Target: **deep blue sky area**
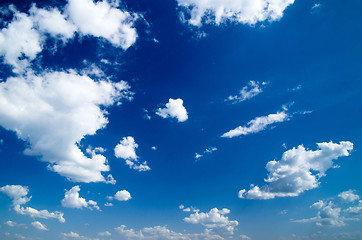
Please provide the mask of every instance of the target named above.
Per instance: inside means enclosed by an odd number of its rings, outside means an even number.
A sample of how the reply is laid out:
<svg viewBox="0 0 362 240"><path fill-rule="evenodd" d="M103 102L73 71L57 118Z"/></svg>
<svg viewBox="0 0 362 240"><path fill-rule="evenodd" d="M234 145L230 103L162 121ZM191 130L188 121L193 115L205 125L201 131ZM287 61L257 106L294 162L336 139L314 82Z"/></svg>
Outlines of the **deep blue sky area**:
<svg viewBox="0 0 362 240"><path fill-rule="evenodd" d="M256 14L246 9L239 11L238 5L222 0L210 1L199 25L194 25L189 21L190 9L201 9L207 1L177 0L96 1L89 0L9 1L0 2L0 162L0 239L251 239L255 240L294 239L362 239L362 200L362 141L362 57L361 0L343 1L289 0L276 19L264 8L265 19L237 21L235 17ZM50 11L56 9L72 33L69 38L56 23L55 15L40 15L41 10ZM117 95L116 83L128 82L131 99ZM99 170L95 157L88 150L102 147L96 156L104 158L109 170ZM234 14L232 19L225 13L220 24L215 21L215 9L220 6ZM21 15L33 23L29 29L24 23L15 26ZM35 38L40 48L33 56L29 52ZM127 47L116 40L124 41L135 32L136 36ZM30 209L47 211L54 216L26 212ZM53 166L70 167L72 173L57 171ZM129 14L127 21L118 19L114 13ZM145 161L149 170L139 171L136 167ZM104 124L96 125L92 120L106 118ZM117 183L105 183L110 173ZM54 21L50 27L43 27L42 21ZM267 167L274 163L281 167L274 171ZM65 223L53 215L64 214ZM242 3L258 4L247 0L234 1ZM97 84L108 85L108 92ZM31 155L24 149L30 149L37 154ZM75 4L85 5L76 11ZM78 149L80 155L75 155L72 149ZM122 33L125 26L133 29ZM232 129L241 133L230 135ZM11 86L14 79L20 84Z"/></svg>

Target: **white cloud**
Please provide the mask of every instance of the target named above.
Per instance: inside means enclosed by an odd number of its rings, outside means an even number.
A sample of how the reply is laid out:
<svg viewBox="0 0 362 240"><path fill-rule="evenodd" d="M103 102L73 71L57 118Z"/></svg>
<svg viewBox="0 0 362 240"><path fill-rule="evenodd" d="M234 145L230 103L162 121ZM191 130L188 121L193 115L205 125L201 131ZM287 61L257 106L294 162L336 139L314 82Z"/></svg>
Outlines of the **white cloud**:
<svg viewBox="0 0 362 240"><path fill-rule="evenodd" d="M33 222L31 223L33 227L39 230L48 230L45 225L44 225L38 221Z"/></svg>
<svg viewBox="0 0 362 240"><path fill-rule="evenodd" d="M66 12L70 19L78 28L81 33L85 35L91 35L97 37L102 37L111 42L114 46L126 49L135 43L137 36L136 30L133 25L138 16L111 6L107 0L100 1L95 3L91 0L69 0L66 8Z"/></svg>
<svg viewBox="0 0 362 240"><path fill-rule="evenodd" d="M187 23L196 26L201 27L203 23L214 23L218 25L229 21L246 24L253 25L259 22L268 21L272 22L280 19L283 15L284 10L290 5L294 3L294 0L210 0L206 1L200 0L177 0L179 6L183 7L182 10L184 14L191 15L186 18Z"/></svg>
<svg viewBox="0 0 362 240"><path fill-rule="evenodd" d="M56 212L49 212L46 210L39 210L29 207L24 208L21 205L25 204L30 201L31 197L27 197L28 191L29 193L28 187L26 187L19 185L7 185L1 188L0 187L0 191L6 194L11 198L13 199L13 204L15 212L22 215L27 215L33 218L41 218L45 219L52 218L58 219L59 222L64 223L65 221L64 217L62 212L54 211Z"/></svg>
<svg viewBox="0 0 362 240"><path fill-rule="evenodd" d="M198 159L203 157L203 155L196 153L195 154L195 159Z"/></svg>
<svg viewBox="0 0 362 240"><path fill-rule="evenodd" d="M357 221L360 219L356 218L349 218L345 216L342 216L342 212L348 212L349 208L343 211L342 211L341 207L336 206L334 202L330 201L329 202L325 202L321 200L318 201L310 206L313 210L314 209L318 210L317 215L314 217L306 219L295 220L291 220L294 222L303 223L308 223L315 222L317 226L321 226L330 225L339 227L344 226L346 225L345 221Z"/></svg>
<svg viewBox="0 0 362 240"><path fill-rule="evenodd" d="M245 240L251 240L251 238L246 235L242 234L241 236L240 234L240 239Z"/></svg>
<svg viewBox="0 0 362 240"><path fill-rule="evenodd" d="M113 204L108 202L103 205L109 207L113 206ZM113 200L113 197L112 198ZM111 199L110 198L110 200L111 200Z"/></svg>
<svg viewBox="0 0 362 240"><path fill-rule="evenodd" d="M356 206L352 206L344 210L344 211L353 215L360 216L362 216L362 200L359 200L357 205Z"/></svg>
<svg viewBox="0 0 362 240"><path fill-rule="evenodd" d="M132 199L131 194L126 190L120 190L122 191L117 191L115 195L113 197L111 196L106 197L110 200L114 200L113 199L120 201L127 201L131 199Z"/></svg>
<svg viewBox="0 0 362 240"><path fill-rule="evenodd" d="M203 152L202 154L195 153L195 159L197 160L203 157L204 157L205 154L211 154L218 149L215 147L208 147L210 148L206 148Z"/></svg>
<svg viewBox="0 0 362 240"><path fill-rule="evenodd" d="M14 16L14 19L7 26L7 27L0 30L0 55L4 57L4 61L5 63L13 66L15 72L20 72L29 65L29 61L33 60L42 49L43 42L42 37L38 31L34 29L34 25L32 19L26 14L17 12Z"/></svg>
<svg viewBox="0 0 362 240"><path fill-rule="evenodd" d="M106 232L99 232L98 235L101 236L105 236L106 237L111 236L111 233L108 231L104 231Z"/></svg>
<svg viewBox="0 0 362 240"><path fill-rule="evenodd" d="M37 8L35 4L31 7L28 13L20 13L16 9L8 10L14 12L14 17L4 28L0 30L0 55L4 57L4 63L14 66L14 72L23 72L42 50L45 45L46 40L50 37L57 39L61 39L64 43L69 39L73 38L76 31L83 35L89 35L106 39L116 47L120 47L125 50L134 44L137 38L137 34L136 30L133 26L139 15L121 10L111 5L105 0L95 3L91 0L69 0L63 13L59 9L55 8L45 9Z"/></svg>
<svg viewBox="0 0 362 240"><path fill-rule="evenodd" d="M74 24L66 20L66 16L63 14L56 8L48 9L50 10L38 8L34 5L30 8L29 12L33 22L38 31L44 34L48 33L53 37L59 37L65 41L74 37L74 33L76 32L77 28Z"/></svg>
<svg viewBox="0 0 362 240"><path fill-rule="evenodd" d="M162 117L163 118L167 118L171 117L172 118L177 118L178 122L183 122L187 120L188 118L188 114L186 109L183 105L183 100L179 98L178 99L174 99L170 98L168 103L166 103L166 107L164 108L158 108L156 112L156 114Z"/></svg>
<svg viewBox="0 0 362 240"><path fill-rule="evenodd" d="M115 185L116 183L116 181L110 173L106 178L106 183L109 184Z"/></svg>
<svg viewBox="0 0 362 240"><path fill-rule="evenodd" d="M66 238L78 239L87 240L99 240L99 238L91 238L84 236L81 235L75 232L71 232L67 233L62 233L61 235Z"/></svg>
<svg viewBox="0 0 362 240"><path fill-rule="evenodd" d="M274 160L267 163L266 168L268 172L268 177L264 181L268 183L262 187L254 186L248 191L244 189L239 192L239 198L258 199L271 199L277 197L294 197L304 192L318 187L320 183L319 179L326 175L325 172L329 169L333 167L333 161L343 156L349 156L351 151L353 148L353 144L347 141L343 141L339 143L328 142L317 143L319 149L315 151L311 150L307 150L301 145L285 152L284 153L281 160L277 161Z"/></svg>
<svg viewBox="0 0 362 240"><path fill-rule="evenodd" d="M156 146L152 146L151 149L153 150L157 150L157 147Z"/></svg>
<svg viewBox="0 0 362 240"><path fill-rule="evenodd" d="M108 122L104 108L124 99L130 100L132 94L128 91L129 87L127 83L122 81L115 83L104 80L95 81L84 75L80 75L73 71L68 72L47 72L37 75L29 73L23 77L12 77L0 83L0 125L9 130L15 131L19 138L30 143L30 147L24 151L30 155L42 155L42 160L49 163L49 169L75 182L106 182L102 173L109 171L106 158L100 154L93 154L88 158L79 148L79 143L86 135L95 135L96 131L105 127Z"/></svg>
<svg viewBox="0 0 362 240"><path fill-rule="evenodd" d="M348 191L343 192L338 195L338 197L340 197L343 201L348 202L353 202L360 199L360 196L354 193L356 191L352 190L348 190Z"/></svg>
<svg viewBox="0 0 362 240"><path fill-rule="evenodd" d="M188 217L185 217L184 220L185 222L195 224L200 224L210 229L211 228L220 228L224 229L230 233L233 234L235 227L239 225L238 221L229 221L228 217L224 215L231 213L230 212L230 210L225 208L221 210L216 209L218 208L213 208L209 212L203 213L205 212L198 212L198 211L192 214Z"/></svg>
<svg viewBox="0 0 362 240"><path fill-rule="evenodd" d="M14 208L15 211L19 214L23 215L27 215L31 217L32 218L52 219L57 219L59 222L64 223L65 221L64 217L62 216L65 215L61 212L56 211L54 212L50 212L46 210L39 210L29 207L24 208L19 205L16 205Z"/></svg>
<svg viewBox="0 0 362 240"><path fill-rule="evenodd" d="M282 111L274 114L270 114L266 116L258 117L248 122L246 126L240 126L223 134L221 137L227 138L231 138L236 137L242 135L246 135L256 133L264 130L270 125L276 123L283 122L289 120L290 116L289 114L284 111Z"/></svg>
<svg viewBox="0 0 362 240"><path fill-rule="evenodd" d="M17 223L10 220L8 221L6 221L5 224L11 227L13 227L17 226Z"/></svg>
<svg viewBox="0 0 362 240"><path fill-rule="evenodd" d="M164 226L145 227L141 230L127 229L125 225L121 225L120 227L114 228L118 233L127 239L147 239L151 240L155 239L162 240L223 240L224 238L216 234L212 234L210 230L206 229L203 233L195 234L180 233L170 230Z"/></svg>
<svg viewBox="0 0 362 240"><path fill-rule="evenodd" d="M197 209L191 206L192 207L187 207L186 209L184 205L180 205L179 208L180 209L184 212L199 212L199 209Z"/></svg>
<svg viewBox="0 0 362 240"><path fill-rule="evenodd" d="M249 81L248 85L243 87L240 91L238 95L233 96L229 96L228 99L229 101L233 101L235 103L244 101L252 98L256 96L262 92L263 90L263 86L267 84L264 82L260 83L260 82L253 81Z"/></svg>
<svg viewBox="0 0 362 240"><path fill-rule="evenodd" d="M63 207L72 208L79 208L77 209L86 208L95 209L99 210L99 208L96 201L91 200L87 201L87 200L79 196L80 187L78 186L74 186L74 187L70 189L71 190L65 192L65 196L64 199L62 199L61 203Z"/></svg>
<svg viewBox="0 0 362 240"><path fill-rule="evenodd" d="M31 196L29 197L27 197L27 195L29 191L27 186L15 185L7 185L0 188L0 192L2 192L8 195L13 201L13 205L21 205L26 203L30 201L31 200Z"/></svg>
<svg viewBox="0 0 362 240"><path fill-rule="evenodd" d="M129 136L123 138L118 145L117 144L114 150L116 158L122 158L126 160L126 164L131 168L140 171L147 171L151 170L149 166L147 164L147 160L142 163L139 162L138 158L139 158L136 153L136 149L138 148L138 144L135 141L133 137Z"/></svg>

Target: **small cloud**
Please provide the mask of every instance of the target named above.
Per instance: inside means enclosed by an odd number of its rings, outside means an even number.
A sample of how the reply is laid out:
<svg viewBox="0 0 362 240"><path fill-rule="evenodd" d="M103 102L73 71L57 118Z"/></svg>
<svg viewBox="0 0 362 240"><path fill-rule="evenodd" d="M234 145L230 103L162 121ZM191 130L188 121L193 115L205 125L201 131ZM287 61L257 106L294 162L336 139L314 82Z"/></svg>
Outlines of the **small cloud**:
<svg viewBox="0 0 362 240"><path fill-rule="evenodd" d="M76 208L80 209L84 207L85 208L100 210L96 202L92 200L87 201L87 200L79 196L80 187L79 186L75 186L69 190L65 192L65 196L61 203L63 207L72 208Z"/></svg>
<svg viewBox="0 0 362 240"><path fill-rule="evenodd" d="M126 190L120 190L122 191L117 191L115 195L113 196L108 196L107 199L111 201L112 200L114 199L120 201L127 201L131 199L132 199L131 194Z"/></svg>
<svg viewBox="0 0 362 240"><path fill-rule="evenodd" d="M183 105L183 100L179 98L178 99L174 99L170 98L168 103L165 104L165 108L158 108L156 112L156 114L163 118L177 118L178 122L183 122L187 120L188 118L188 114L186 109Z"/></svg>
<svg viewBox="0 0 362 240"><path fill-rule="evenodd" d="M31 223L33 227L39 230L48 230L45 225L44 225L38 221L33 222Z"/></svg>
<svg viewBox="0 0 362 240"><path fill-rule="evenodd" d="M243 87L240 91L238 95L233 96L229 96L227 100L232 101L233 101L233 103L243 102L244 101L252 98L256 96L262 92L264 87L267 83L265 82L260 83L260 82L253 81L249 81L248 85Z"/></svg>
<svg viewBox="0 0 362 240"><path fill-rule="evenodd" d="M138 144L137 144L132 136L127 136L129 137L124 137L120 142L114 149L115 156L118 158L122 158L122 159L126 160L126 165L127 165L132 169L134 169L140 172L144 171L148 171L152 169L147 165L147 161L142 162L144 163L139 162L139 158L136 153L136 149L138 148Z"/></svg>

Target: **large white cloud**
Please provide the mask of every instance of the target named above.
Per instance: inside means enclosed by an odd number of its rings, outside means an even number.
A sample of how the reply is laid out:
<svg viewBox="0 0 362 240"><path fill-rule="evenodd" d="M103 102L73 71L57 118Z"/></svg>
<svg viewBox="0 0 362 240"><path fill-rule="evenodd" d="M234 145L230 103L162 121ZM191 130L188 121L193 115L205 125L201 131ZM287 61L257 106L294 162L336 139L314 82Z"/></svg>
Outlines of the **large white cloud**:
<svg viewBox="0 0 362 240"><path fill-rule="evenodd" d="M258 117L248 122L246 126L240 126L225 133L220 137L229 138L231 138L243 135L247 135L259 132L264 130L270 125L276 123L283 122L289 120L290 116L287 112L283 111L281 111L274 114L270 114L266 116Z"/></svg>
<svg viewBox="0 0 362 240"><path fill-rule="evenodd" d="M183 7L183 12L190 16L184 19L188 23L195 26L202 26L203 23L214 23L218 25L227 21L236 22L246 24L253 25L259 22L268 21L272 22L280 19L283 15L284 10L290 5L294 3L294 0L177 0L179 6Z"/></svg>
<svg viewBox="0 0 362 240"><path fill-rule="evenodd" d="M30 207L26 207L20 206L25 204L30 201L31 197L27 197L28 191L29 193L28 187L19 185L7 185L5 186L0 188L0 191L8 195L13 201L14 210L19 214L23 215L27 215L31 217L32 218L40 218L47 219L51 218L58 219L59 222L64 223L65 221L64 217L62 212L54 211L56 212L50 212L47 210L38 210Z"/></svg>
<svg viewBox="0 0 362 240"><path fill-rule="evenodd" d="M183 105L183 100L179 98L178 99L174 99L170 98L168 103L166 103L165 108L158 108L156 112L156 114L162 117L163 118L177 118L178 122L183 122L187 120L188 118L188 114L186 109Z"/></svg>
<svg viewBox="0 0 362 240"><path fill-rule="evenodd" d="M23 72L25 68L29 66L30 62L36 58L38 54L42 51L46 41L50 37L60 39L64 42L74 37L77 31L82 36L86 35L104 38L116 47L120 47L126 50L136 42L137 36L136 30L133 26L138 17L138 14L132 14L125 10L121 10L104 0L95 3L91 0L69 0L63 12L56 8L45 9L37 8L35 4L30 8L28 13L22 13L15 10L14 16L12 20L6 24L4 28L0 30L0 56L3 56L4 63L8 64L14 67L14 72Z"/></svg>
<svg viewBox="0 0 362 240"><path fill-rule="evenodd" d="M135 141L133 137L129 136L123 138L118 145L116 145L114 150L116 158L121 158L126 160L126 164L131 168L140 171L147 171L151 170L149 166L147 165L147 161L142 162L139 162L138 158L139 158L136 153L136 149L138 148L138 144Z"/></svg>
<svg viewBox="0 0 362 240"><path fill-rule="evenodd" d="M135 43L137 36L136 29L132 26L137 16L129 14L130 13L111 6L107 0L100 1L95 3L91 0L69 0L68 4L66 7L66 11L70 19L78 28L82 34L95 36L96 37L102 37L106 39L116 46L126 49Z"/></svg>
<svg viewBox="0 0 362 240"><path fill-rule="evenodd" d="M87 135L94 135L96 131L105 127L108 122L104 108L118 102L122 99L130 99L129 87L126 82L113 83L106 80L95 81L85 75L80 75L72 70L67 72L46 72L36 75L30 73L24 76L8 78L6 82L0 82L0 125L8 130L15 131L18 137L30 144L25 153L32 155L42 155L42 160L49 163L49 168L72 181L81 182L95 182L106 181L102 173L109 171L106 158L100 154L93 154L88 157L78 147L79 142Z"/></svg>
<svg viewBox="0 0 362 240"><path fill-rule="evenodd" d="M225 208L221 210L217 209L218 208L213 208L209 212L203 213L205 212L198 212L198 211L192 214L188 217L185 217L184 220L185 222L195 224L200 224L210 229L211 228L220 228L224 229L230 233L233 234L235 227L239 225L238 221L230 221L227 216L224 215L231 213L230 212L230 210Z"/></svg>
<svg viewBox="0 0 362 240"><path fill-rule="evenodd" d="M266 168L268 172L268 177L264 180L267 184L261 187L253 186L248 192L244 189L239 192L239 198L258 199L271 199L277 197L293 197L297 196L305 191L313 189L318 187L320 183L319 181L325 174L328 169L332 168L334 163L333 161L343 156L349 156L351 151L353 148L353 144L348 141L343 141L339 143L335 143L331 142L327 142L317 143L319 149L314 151L305 149L302 145L284 152L281 160L277 161L274 160L267 163Z"/></svg>
<svg viewBox="0 0 362 240"><path fill-rule="evenodd" d="M266 85L266 82L262 82L262 83L254 81L249 81L248 85L243 87L240 91L238 95L230 96L228 98L229 101L233 101L235 103L244 101L252 98L256 96L262 92L263 90L263 86Z"/></svg>
<svg viewBox="0 0 362 240"><path fill-rule="evenodd" d="M69 190L65 192L65 196L64 199L62 199L61 203L63 207L72 208L79 208L77 209L86 208L95 209L99 210L99 208L96 201L90 200L87 201L87 200L79 196L80 187L79 186L75 186Z"/></svg>

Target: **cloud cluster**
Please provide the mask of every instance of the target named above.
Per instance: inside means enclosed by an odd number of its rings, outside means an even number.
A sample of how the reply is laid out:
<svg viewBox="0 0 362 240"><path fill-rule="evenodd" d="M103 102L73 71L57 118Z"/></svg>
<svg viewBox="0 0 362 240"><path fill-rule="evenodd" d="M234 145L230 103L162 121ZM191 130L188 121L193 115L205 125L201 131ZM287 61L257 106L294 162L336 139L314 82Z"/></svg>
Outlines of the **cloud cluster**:
<svg viewBox="0 0 362 240"><path fill-rule="evenodd" d="M165 108L158 108L156 112L156 114L162 117L163 118L177 118L178 122L183 122L187 120L188 118L188 114L186 109L183 105L183 100L179 98L178 99L174 99L170 98L168 103L165 104Z"/></svg>
<svg viewBox="0 0 362 240"><path fill-rule="evenodd" d="M202 154L195 153L195 159L197 160L203 157L204 157L205 154L212 154L213 152L219 150L215 147L208 147L210 148L206 148L203 152Z"/></svg>
<svg viewBox="0 0 362 240"><path fill-rule="evenodd" d="M239 225L238 221L229 221L228 217L224 215L231 213L230 212L230 210L225 208L221 210L217 209L218 208L214 208L209 211L210 212L203 213L205 212L200 212L198 211L192 214L188 217L185 217L184 220L185 222L195 224L200 224L207 228L211 229L214 228L221 228L227 231L231 234L233 234L235 227Z"/></svg>
<svg viewBox="0 0 362 240"><path fill-rule="evenodd" d="M163 226L146 227L141 230L127 229L126 225L122 225L114 229L120 234L120 235L127 239L146 239L153 240L151 239L168 240L223 240L224 238L219 235L213 233L209 230L206 229L203 233L194 234L182 233L175 232Z"/></svg>
<svg viewBox="0 0 362 240"><path fill-rule="evenodd" d="M18 137L30 144L25 153L31 155L40 155L43 161L50 163L48 168L75 182L106 182L102 172L110 171L106 159L103 155L95 153L88 157L79 149L79 143L86 135L94 135L96 131L105 127L108 122L104 108L126 99L133 99L127 83L123 81L116 83L105 80L96 81L85 75L81 75L71 70L66 72L44 72L38 75L30 73L24 76L8 78L6 82L0 82L0 125L8 130L15 131Z"/></svg>
<svg viewBox="0 0 362 240"><path fill-rule="evenodd" d="M118 145L115 146L114 151L116 157L119 158L126 160L126 164L131 168L136 170L140 172L144 171L148 171L152 169L147 165L147 161L142 162L139 162L138 158L139 158L136 153L136 149L138 148L138 144L137 144L132 136L128 136L123 138Z"/></svg>
<svg viewBox="0 0 362 240"><path fill-rule="evenodd" d="M61 203L63 207L72 208L79 208L77 209L86 208L100 210L96 202L92 200L87 201L87 200L79 196L80 187L79 186L75 186L69 190L65 192L65 196L64 199L62 199Z"/></svg>
<svg viewBox="0 0 362 240"><path fill-rule="evenodd" d="M136 30L133 26L138 16L137 14L132 14L124 10L121 10L112 5L106 0L95 2L92 0L69 0L63 12L56 8L44 9L38 8L34 4L30 9L28 13L22 13L12 8L14 12L14 17L4 28L0 30L0 55L4 57L4 63L14 66L14 72L21 72L29 65L30 61L34 60L42 50L48 37L59 39L64 42L73 38L76 32L83 36L88 36L101 37L107 40L116 47L121 47L125 50L135 43L137 36Z"/></svg>
<svg viewBox="0 0 362 240"><path fill-rule="evenodd" d="M19 185L7 185L0 188L0 192L2 192L8 195L12 200L15 212L22 215L27 215L31 217L32 218L38 218L47 219L51 218L58 219L59 222L64 223L65 221L64 217L62 212L54 211L56 212L50 212L47 210L38 210L30 207L26 207L20 206L25 204L30 201L31 197L27 197L28 191L29 193L28 187Z"/></svg>
<svg viewBox="0 0 362 240"><path fill-rule="evenodd" d="M206 1L202 0L178 0L178 5L182 7L183 19L181 19L189 24L196 26L201 27L203 23L213 23L217 25L228 21L246 24L253 25L259 22L268 21L272 22L280 19L283 15L284 10L290 5L294 3L294 0L210 0Z"/></svg>
<svg viewBox="0 0 362 240"><path fill-rule="evenodd" d="M263 90L263 86L267 84L266 82L262 82L262 83L254 81L249 81L248 85L243 87L240 91L238 95L230 96L229 96L227 100L232 101L235 103L241 102L252 98L256 96L262 92Z"/></svg>
<svg viewBox="0 0 362 240"><path fill-rule="evenodd" d="M281 111L274 114L270 114L266 116L264 116L258 117L248 122L246 126L240 126L225 133L220 137L228 138L231 138L243 135L247 135L255 133L257 133L264 130L270 125L277 123L283 122L289 120L291 116L285 111Z"/></svg>
<svg viewBox="0 0 362 240"><path fill-rule="evenodd" d="M355 202L360 199L359 195L353 193L353 190L348 190L350 191L343 192L338 195L339 199L343 201L335 202L334 200L328 201L319 200L319 201L311 205L310 208L318 210L317 215L314 217L306 219L292 220L293 222L304 223L309 223L314 222L317 226L321 226L330 225L340 227L346 225L346 221L359 221L360 219L355 217L361 216L362 210L361 212L362 206L362 201L358 201L357 205ZM357 214L352 210L359 209L359 214ZM352 193L354 195L351 199L349 195ZM347 204L348 208L344 205ZM345 199L348 195L347 200Z"/></svg>
<svg viewBox="0 0 362 240"><path fill-rule="evenodd" d="M351 151L353 148L353 144L348 141L343 141L339 143L335 143L331 142L327 142L317 143L319 149L314 151L305 149L304 146L300 145L296 148L291 149L284 152L281 160L277 161L274 160L267 163L266 168L268 172L268 177L264 180L267 184L261 187L252 185L251 189L247 191L244 189L239 192L239 198L258 199L272 199L276 197L294 197L304 192L318 187L320 183L319 181L325 174L328 169L332 168L334 163L335 162L332 161L344 156L349 156Z"/></svg>

